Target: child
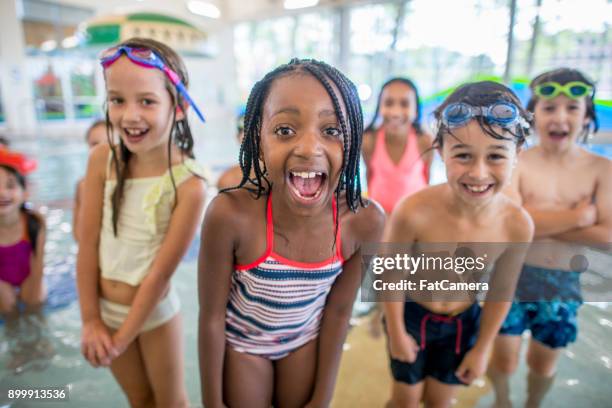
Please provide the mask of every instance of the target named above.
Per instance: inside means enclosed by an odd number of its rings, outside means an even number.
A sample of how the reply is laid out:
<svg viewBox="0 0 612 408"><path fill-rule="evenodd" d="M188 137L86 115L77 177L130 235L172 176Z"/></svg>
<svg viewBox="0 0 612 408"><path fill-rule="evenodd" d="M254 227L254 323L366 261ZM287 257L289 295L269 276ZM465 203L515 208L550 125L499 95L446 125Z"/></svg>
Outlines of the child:
<svg viewBox="0 0 612 408"><path fill-rule="evenodd" d="M239 165L235 165L230 168L223 173L219 178L217 185L218 190L220 191L224 189L233 187L237 186L240 182L242 178L242 171ZM238 117L237 133L236 136L239 143L241 145L244 135L244 113L241 113Z"/></svg>
<svg viewBox="0 0 612 408"><path fill-rule="evenodd" d="M581 302L578 272L571 272L569 259L559 254L576 254L572 242L596 245L609 245L612 239L612 162L608 159L592 154L576 143L579 138L585 140L591 127L597 132L598 124L594 108L595 86L585 75L574 69L562 68L541 74L530 83L533 94L526 108L535 115L535 128L540 143L522 154L513 179L512 190L517 202L522 203L534 220L536 241L553 243L556 256L548 256L534 246L529 253L519 281L518 296L521 288L554 278L557 292L563 299L552 301L514 303L496 341L490 367L488 371L496 392L496 405L510 406L508 378L517 368L521 344L521 334L528 329L532 332L526 359L529 369L527 381L528 391L526 407L538 407L552 384L560 351L577 338L577 312ZM572 298L562 294L570 292L578 295Z"/></svg>
<svg viewBox="0 0 612 408"><path fill-rule="evenodd" d="M97 144L104 143L107 141L106 128L106 120L97 120L91 124L86 133L85 140L88 145L90 153ZM73 213L73 236L76 242L78 242L78 238L77 234L78 228L81 199L84 181L83 178L78 181L75 194L75 201Z"/></svg>
<svg viewBox="0 0 612 408"><path fill-rule="evenodd" d="M25 322L35 327L41 325L36 322L42 318L41 307L46 298L46 290L43 280L43 261L46 229L44 220L40 214L25 207L25 203L28 196L25 176L36 168L36 163L22 155L5 149L0 149L0 314L6 325L6 333L9 338L18 337L19 300L25 305ZM15 347L11 351L14 357L9 363L9 368L16 369L28 358Z"/></svg>
<svg viewBox="0 0 612 408"><path fill-rule="evenodd" d="M390 214L397 203L402 197L415 193L428 185L430 165L433 157L431 149L433 137L421 127L421 104L415 84L409 78L395 77L384 83L379 94L375 114L365 131L362 151L367 170L368 196L382 205L386 213ZM379 306L375 306L369 325L370 334L376 338L382 334L382 311Z"/></svg>
<svg viewBox="0 0 612 408"><path fill-rule="evenodd" d="M101 62L104 69L108 108L106 115L107 127L119 135L119 145L99 144L91 153L84 185L81 223L79 227L80 246L77 261L77 278L83 327L82 334L82 353L93 366L109 366L132 406L187 406L187 397L183 379L183 350L178 296L170 284L171 277L195 234L198 220L203 210L205 190L204 183L197 175L197 168L192 151L193 141L186 114L189 105L202 117L187 92L188 78L183 62L172 49L154 40L133 38L103 52Z"/></svg>
<svg viewBox="0 0 612 408"><path fill-rule="evenodd" d="M249 98L245 120L245 134L240 153L240 162L243 173L239 188L219 195L211 202L205 217L199 267L200 317L199 338L202 393L206 407L329 406L354 298L361 279L361 242L379 240L385 217L376 205L366 206L361 198L358 168L362 129L362 113L355 86L339 71L322 62L295 59L269 73L255 85ZM254 178L247 177L253 168Z"/></svg>
<svg viewBox="0 0 612 408"><path fill-rule="evenodd" d="M0 149L4 148L8 148L10 143L9 143L8 139L3 136L0 136Z"/></svg>
<svg viewBox="0 0 612 408"><path fill-rule="evenodd" d="M392 78L384 84L380 93L374 117L365 131L363 146L363 155L367 168L368 190L369 197L380 203L387 214L391 213L394 207L401 198L414 193L427 186L429 170L432 158L431 148L433 137L421 128L421 106L416 86L411 80L404 78ZM382 121L379 127L380 117Z"/></svg>
<svg viewBox="0 0 612 408"><path fill-rule="evenodd" d="M446 167L447 182L421 191L401 201L390 218L383 242L413 243L413 247L426 243L496 242L500 250L488 253L487 264L497 263L493 279L515 283L525 251L524 246L509 244L530 242L533 228L528 214L499 192L509 183L516 155L528 131L527 113L521 108L518 99L511 90L500 84L488 81L463 85L452 93L434 113L439 126L434 142ZM386 302L384 306L392 375L394 379L391 405L398 407L417 407L422 399L427 406L449 406L458 384L469 384L485 372L487 355L507 311L510 306L510 302L494 302L488 297L482 309L476 301L430 301Z"/></svg>

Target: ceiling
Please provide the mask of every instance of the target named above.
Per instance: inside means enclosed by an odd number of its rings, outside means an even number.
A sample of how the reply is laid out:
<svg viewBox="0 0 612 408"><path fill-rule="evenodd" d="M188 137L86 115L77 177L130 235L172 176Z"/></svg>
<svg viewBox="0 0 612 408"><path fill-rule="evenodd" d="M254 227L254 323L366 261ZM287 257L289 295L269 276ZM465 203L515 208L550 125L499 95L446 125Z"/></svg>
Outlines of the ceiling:
<svg viewBox="0 0 612 408"><path fill-rule="evenodd" d="M187 7L188 0L106 0L102 1L96 0L37 0L53 3L75 6L92 9L98 14L107 14L131 12L146 10L164 12L176 15L201 24L214 25L221 23L268 18L298 12L283 9L283 0L206 0L207 2L215 4L221 12L221 18L217 21L209 18L198 16L190 12ZM369 3L378 2L382 0L319 0L319 7L331 7L346 4Z"/></svg>

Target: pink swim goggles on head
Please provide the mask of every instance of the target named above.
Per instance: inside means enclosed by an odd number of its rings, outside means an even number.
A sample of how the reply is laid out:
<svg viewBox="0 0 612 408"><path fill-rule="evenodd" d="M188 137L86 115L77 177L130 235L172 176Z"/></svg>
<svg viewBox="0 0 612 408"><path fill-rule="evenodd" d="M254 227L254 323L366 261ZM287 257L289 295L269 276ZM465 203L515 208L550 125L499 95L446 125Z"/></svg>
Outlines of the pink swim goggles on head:
<svg viewBox="0 0 612 408"><path fill-rule="evenodd" d="M101 53L100 58L101 65L105 69L111 65L123 54L124 54L134 63L145 68L155 68L161 70L173 84L177 90L193 108L199 118L205 123L205 118L188 93L186 88L175 71L171 70L155 52L146 48L135 48L122 45L109 48Z"/></svg>

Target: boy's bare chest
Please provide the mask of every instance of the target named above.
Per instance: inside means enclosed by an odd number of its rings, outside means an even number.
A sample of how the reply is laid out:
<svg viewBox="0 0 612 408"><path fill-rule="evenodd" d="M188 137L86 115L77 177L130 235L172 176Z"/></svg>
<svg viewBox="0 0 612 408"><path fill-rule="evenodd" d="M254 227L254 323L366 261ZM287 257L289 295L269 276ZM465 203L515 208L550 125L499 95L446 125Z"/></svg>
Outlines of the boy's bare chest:
<svg viewBox="0 0 612 408"><path fill-rule="evenodd" d="M587 165L581 165L571 168L541 163L537 166L526 165L521 173L520 190L524 204L543 209L567 208L586 198L593 196L596 186L595 172Z"/></svg>

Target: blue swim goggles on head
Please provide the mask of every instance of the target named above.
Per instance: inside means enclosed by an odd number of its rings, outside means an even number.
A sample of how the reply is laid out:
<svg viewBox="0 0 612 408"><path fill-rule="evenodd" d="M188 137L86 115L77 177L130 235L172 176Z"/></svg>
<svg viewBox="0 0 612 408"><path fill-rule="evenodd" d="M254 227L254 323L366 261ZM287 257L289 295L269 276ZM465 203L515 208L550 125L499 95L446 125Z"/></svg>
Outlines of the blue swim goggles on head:
<svg viewBox="0 0 612 408"><path fill-rule="evenodd" d="M202 122L205 122L204 116L188 93L178 74L167 66L157 54L148 48L135 48L127 46L115 46L103 51L100 56L100 62L103 68L107 68L112 65L123 53L134 63L145 68L155 68L161 70L175 87L177 91L192 107Z"/></svg>
<svg viewBox="0 0 612 408"><path fill-rule="evenodd" d="M487 106L474 106L459 102L449 104L442 112L441 123L449 129L465 126L469 121L478 116L482 117L490 125L495 125L507 129L519 124L523 127L529 127L528 123L520 114L518 107L510 102L500 101Z"/></svg>

